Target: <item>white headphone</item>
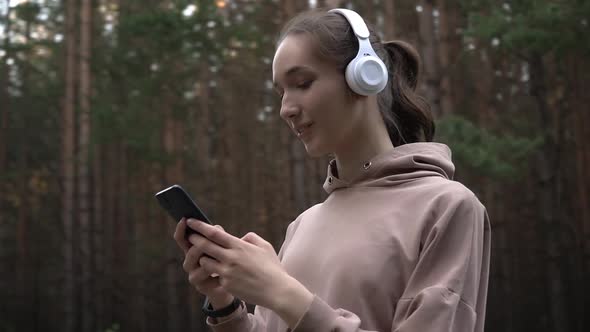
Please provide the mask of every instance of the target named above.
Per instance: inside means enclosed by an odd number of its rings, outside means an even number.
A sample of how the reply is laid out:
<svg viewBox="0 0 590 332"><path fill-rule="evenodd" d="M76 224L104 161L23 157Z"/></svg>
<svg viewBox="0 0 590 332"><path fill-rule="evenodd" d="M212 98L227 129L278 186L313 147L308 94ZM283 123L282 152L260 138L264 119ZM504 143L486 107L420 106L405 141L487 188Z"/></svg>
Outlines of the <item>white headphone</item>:
<svg viewBox="0 0 590 332"><path fill-rule="evenodd" d="M348 9L336 8L328 12L336 12L344 16L351 26L358 40L359 48L357 55L346 67L345 77L348 84L351 89L358 94L366 96L376 94L382 91L386 86L388 79L388 72L386 66L376 53L372 47L369 39L370 33L364 21L360 15L354 11Z"/></svg>

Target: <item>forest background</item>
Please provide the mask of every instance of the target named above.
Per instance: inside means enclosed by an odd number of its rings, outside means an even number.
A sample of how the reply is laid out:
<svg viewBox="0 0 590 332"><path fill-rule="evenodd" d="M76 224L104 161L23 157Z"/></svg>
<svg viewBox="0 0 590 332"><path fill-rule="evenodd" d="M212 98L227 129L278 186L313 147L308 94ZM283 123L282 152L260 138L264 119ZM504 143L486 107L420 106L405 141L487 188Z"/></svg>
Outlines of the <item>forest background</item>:
<svg viewBox="0 0 590 332"><path fill-rule="evenodd" d="M487 331L583 332L588 329L590 246L590 94L585 90L590 82L590 0L438 0L302 1L288 0L234 1L134 0L1 0L0 5L0 331L205 331L200 305L203 299L191 288L181 267L182 255L171 237L175 225L161 210L153 196L155 192L176 182L183 185L215 222L237 237L254 230L279 249L288 224L302 211L326 197L322 188L328 159L310 159L278 115L280 101L271 88L271 63L280 26L298 12L313 7L346 7L357 10L386 39L404 39L417 47L424 61L419 90L430 102L437 122L436 140L450 145L457 168L456 179L471 188L488 209L494 233L486 326Z"/></svg>

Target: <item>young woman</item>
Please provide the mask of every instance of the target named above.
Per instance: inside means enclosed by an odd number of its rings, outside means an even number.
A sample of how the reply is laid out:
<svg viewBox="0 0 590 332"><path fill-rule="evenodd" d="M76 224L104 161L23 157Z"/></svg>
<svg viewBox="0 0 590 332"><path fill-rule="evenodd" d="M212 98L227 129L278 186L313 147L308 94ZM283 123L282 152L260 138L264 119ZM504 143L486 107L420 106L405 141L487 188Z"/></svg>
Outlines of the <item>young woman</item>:
<svg viewBox="0 0 590 332"><path fill-rule="evenodd" d="M490 242L489 222L484 208L471 191L452 179L454 168L449 147L432 142L434 125L426 103L415 93L419 64L417 52L408 44L398 41L382 43L357 14L348 10L319 11L302 13L287 24L279 41L273 63L273 79L281 100L280 115L302 142L310 156L334 155L323 187L329 195L325 201L306 210L288 228L285 240L278 255L269 243L252 232L239 239L220 229L195 220L181 220L173 236L185 253L184 268L192 285L209 299L203 310L209 315L207 322L216 331L483 331L488 278ZM254 314L248 314L243 301L257 305ZM186 226L200 233L185 238Z"/></svg>

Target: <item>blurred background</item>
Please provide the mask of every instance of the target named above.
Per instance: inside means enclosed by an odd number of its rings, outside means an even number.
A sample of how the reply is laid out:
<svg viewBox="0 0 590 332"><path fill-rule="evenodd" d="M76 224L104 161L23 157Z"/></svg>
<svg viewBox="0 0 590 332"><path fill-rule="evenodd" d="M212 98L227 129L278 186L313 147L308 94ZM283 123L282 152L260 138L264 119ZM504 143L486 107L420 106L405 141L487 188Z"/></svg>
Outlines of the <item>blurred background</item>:
<svg viewBox="0 0 590 332"><path fill-rule="evenodd" d="M279 118L279 100L271 88L271 63L279 30L288 19L306 8L342 6L356 10L375 26L384 39L403 39L416 46L423 59L420 91L430 102L437 121L436 140L450 145L457 168L456 178L472 189L486 206L491 217L493 245L486 325L486 331L586 331L588 325L590 250L590 99L586 84L590 84L590 1L582 0L419 0L318 1L272 0L250 1L116 0L0 0L0 331L206 331L200 309L203 300L189 285L181 266L183 257L172 238L174 222L163 213L152 195L175 182L185 187L213 221L238 237L253 230L279 248L288 224L306 208L326 198L322 188L328 159L311 159Z"/></svg>

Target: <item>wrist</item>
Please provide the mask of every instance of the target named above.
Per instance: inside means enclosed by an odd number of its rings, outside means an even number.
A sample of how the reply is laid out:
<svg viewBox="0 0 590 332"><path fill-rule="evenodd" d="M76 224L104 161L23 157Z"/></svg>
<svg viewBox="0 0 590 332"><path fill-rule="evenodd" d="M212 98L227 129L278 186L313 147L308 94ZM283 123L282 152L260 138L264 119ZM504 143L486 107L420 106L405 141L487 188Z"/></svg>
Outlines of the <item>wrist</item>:
<svg viewBox="0 0 590 332"><path fill-rule="evenodd" d="M294 328L297 323L307 311L313 300L314 296L306 287L297 280L289 276L287 280L273 295L273 301L271 309L278 315L288 324L290 328Z"/></svg>
<svg viewBox="0 0 590 332"><path fill-rule="evenodd" d="M234 298L234 296L230 294L225 294L224 296L212 297L214 296L209 296L209 301L214 310L216 310L227 307L228 306L233 302Z"/></svg>
<svg viewBox="0 0 590 332"><path fill-rule="evenodd" d="M209 298L207 297L203 305L202 310L205 315L215 320L221 319L223 321L232 317L232 314L242 306L242 302L239 298L234 297L232 301L228 306L221 308L213 308L213 306L210 302Z"/></svg>

